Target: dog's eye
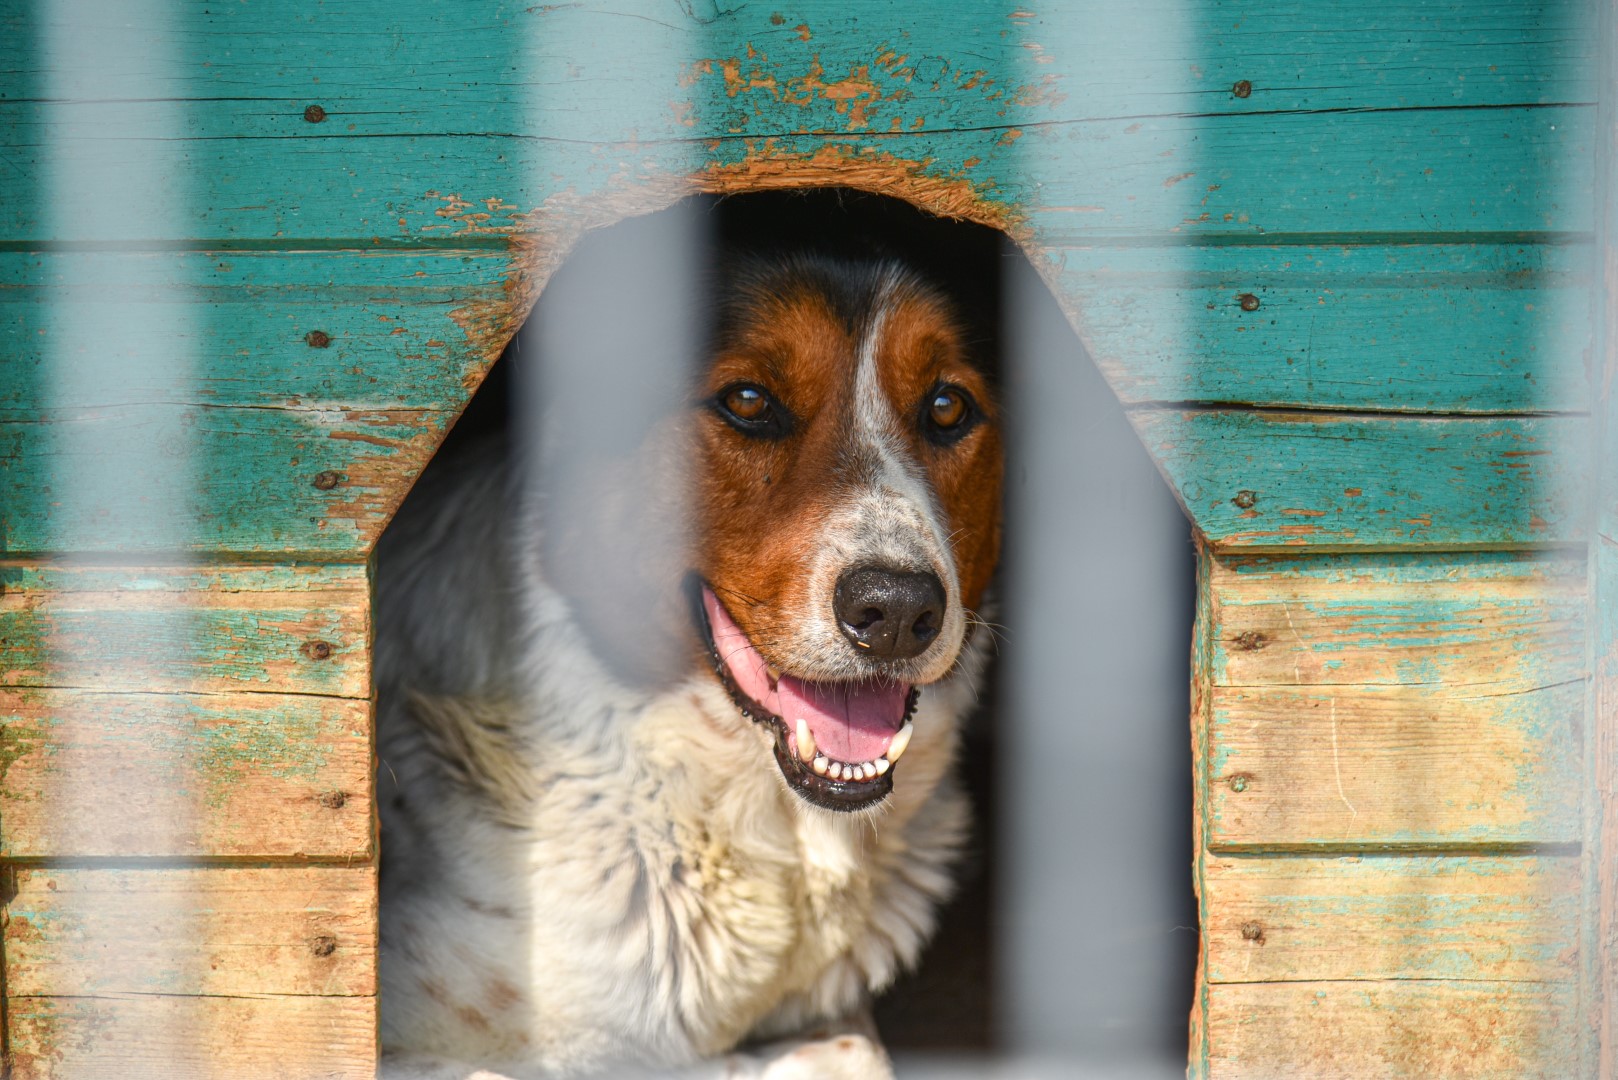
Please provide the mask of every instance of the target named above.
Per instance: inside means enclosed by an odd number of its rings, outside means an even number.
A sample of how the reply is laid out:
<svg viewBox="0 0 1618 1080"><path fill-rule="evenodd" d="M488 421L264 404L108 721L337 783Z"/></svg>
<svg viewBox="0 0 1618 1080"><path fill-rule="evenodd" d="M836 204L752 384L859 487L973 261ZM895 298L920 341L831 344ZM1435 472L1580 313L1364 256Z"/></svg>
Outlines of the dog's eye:
<svg viewBox="0 0 1618 1080"><path fill-rule="evenodd" d="M736 418L748 421L758 421L769 411L769 403L765 394L761 389L751 386L740 386L731 389L725 396L724 401L725 406Z"/></svg>
<svg viewBox="0 0 1618 1080"><path fill-rule="evenodd" d="M785 411L766 390L756 384L742 383L730 386L720 392L715 399L718 413L733 427L745 434L767 438L775 438L786 434L789 419Z"/></svg>
<svg viewBox="0 0 1618 1080"><path fill-rule="evenodd" d="M962 437L973 425L975 414L973 401L966 391L960 388L946 385L938 387L929 395L924 416L924 425L928 434L935 442L950 443Z"/></svg>

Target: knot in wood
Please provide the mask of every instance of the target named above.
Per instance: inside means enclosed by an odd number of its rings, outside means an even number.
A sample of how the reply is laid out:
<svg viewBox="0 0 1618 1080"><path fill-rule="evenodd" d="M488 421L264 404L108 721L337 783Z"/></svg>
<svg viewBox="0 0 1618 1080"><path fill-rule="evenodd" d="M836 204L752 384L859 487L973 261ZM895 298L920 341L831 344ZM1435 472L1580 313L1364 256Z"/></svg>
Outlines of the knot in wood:
<svg viewBox="0 0 1618 1080"><path fill-rule="evenodd" d="M1243 489L1238 491L1231 501L1238 507L1244 509L1251 509L1256 503L1256 492L1248 489Z"/></svg>
<svg viewBox="0 0 1618 1080"><path fill-rule="evenodd" d="M1242 99L1248 98L1252 91L1252 85L1250 81L1246 79L1241 79L1234 84L1231 91L1234 97Z"/></svg>
<svg viewBox="0 0 1618 1080"><path fill-rule="evenodd" d="M305 335L306 343L313 348L327 348L331 342L330 336L325 332L321 330L314 330Z"/></svg>
<svg viewBox="0 0 1618 1080"><path fill-rule="evenodd" d="M1244 293L1239 295L1237 299L1240 307L1244 311L1249 312L1256 311L1260 306L1260 302L1258 297L1251 293Z"/></svg>
<svg viewBox="0 0 1618 1080"><path fill-rule="evenodd" d="M317 104L311 104L304 109L303 116L306 121L312 123L320 123L325 119L327 114L323 107Z"/></svg>
<svg viewBox="0 0 1618 1080"><path fill-rule="evenodd" d="M1267 638L1262 632L1250 630L1238 634L1234 640L1235 647L1241 651L1256 651L1262 648L1267 642Z"/></svg>
<svg viewBox="0 0 1618 1080"><path fill-rule="evenodd" d="M325 470L316 474L313 480L313 484L317 489L325 491L334 489L340 482L341 476L337 471Z"/></svg>
<svg viewBox="0 0 1618 1080"><path fill-rule="evenodd" d="M312 640L305 643L302 648L303 653L310 659L319 661L329 659L334 651L331 643L321 640Z"/></svg>

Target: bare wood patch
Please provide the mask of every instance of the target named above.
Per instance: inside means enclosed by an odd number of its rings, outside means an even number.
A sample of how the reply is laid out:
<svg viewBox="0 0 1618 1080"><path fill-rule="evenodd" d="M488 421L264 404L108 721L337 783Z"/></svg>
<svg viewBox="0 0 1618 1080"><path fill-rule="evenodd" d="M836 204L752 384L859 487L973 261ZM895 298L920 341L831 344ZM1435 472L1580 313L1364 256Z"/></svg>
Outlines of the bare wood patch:
<svg viewBox="0 0 1618 1080"><path fill-rule="evenodd" d="M1570 985L1508 982L1383 981L1221 984L1210 987L1208 1076L1213 1080L1280 1080L1363 1080L1368 1077L1473 1080L1557 1080L1577 1074L1579 1016L1575 988Z"/></svg>
<svg viewBox="0 0 1618 1080"><path fill-rule="evenodd" d="M375 1080L377 1003L375 997L191 997L121 994L92 997L15 997L10 1001L12 1080L126 1080L131 1077L184 1077L199 1080L310 1080Z"/></svg>
<svg viewBox="0 0 1618 1080"><path fill-rule="evenodd" d="M367 996L376 994L376 871L371 865L121 870L21 867L16 872L17 893L9 906L5 937L8 994L18 997L87 997L121 993L229 996L268 994Z"/></svg>
<svg viewBox="0 0 1618 1080"><path fill-rule="evenodd" d="M1495 980L1530 983L1573 982L1577 979L1581 876L1577 857L1511 857L1215 857L1206 862L1208 978L1211 983L1421 979Z"/></svg>
<svg viewBox="0 0 1618 1080"><path fill-rule="evenodd" d="M1574 736L1585 692L1582 682L1521 693L1464 696L1460 691L1413 691L1398 687L1295 691L1279 688L1215 688L1212 693L1208 842L1211 850L1487 846L1578 842L1580 835L1579 759Z"/></svg>
<svg viewBox="0 0 1618 1080"><path fill-rule="evenodd" d="M249 694L121 694L74 690L0 689L0 805L5 812L0 854L8 858L91 856L224 856L368 858L372 850L370 702L299 695Z"/></svg>

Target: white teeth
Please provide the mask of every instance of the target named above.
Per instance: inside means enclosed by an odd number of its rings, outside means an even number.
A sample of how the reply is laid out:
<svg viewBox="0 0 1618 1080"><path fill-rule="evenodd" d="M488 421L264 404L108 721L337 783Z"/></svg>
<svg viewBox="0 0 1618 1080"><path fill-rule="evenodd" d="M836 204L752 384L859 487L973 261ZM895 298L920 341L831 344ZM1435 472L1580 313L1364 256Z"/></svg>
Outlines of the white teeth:
<svg viewBox="0 0 1618 1080"><path fill-rule="evenodd" d="M828 775L830 764L827 758L821 755L816 755L811 764L811 768L818 774L824 776Z"/></svg>
<svg viewBox="0 0 1618 1080"><path fill-rule="evenodd" d="M800 717L796 724L796 737L797 751L800 759L805 762L811 762L816 756L816 745L806 720Z"/></svg>
<svg viewBox="0 0 1618 1080"><path fill-rule="evenodd" d="M840 780L845 779L845 766L840 763L835 763L831 765L830 772L832 778Z"/></svg>
<svg viewBox="0 0 1618 1080"><path fill-rule="evenodd" d="M886 773L890 767L890 763L886 757L879 757L873 764L875 771L877 775L882 775Z"/></svg>
<svg viewBox="0 0 1618 1080"><path fill-rule="evenodd" d="M872 762L865 762L860 766L864 779L869 780L875 777L877 774L875 766Z"/></svg>
<svg viewBox="0 0 1618 1080"><path fill-rule="evenodd" d="M906 720L900 730L893 738L885 755L890 765L896 763L907 748L913 733L913 721Z"/></svg>

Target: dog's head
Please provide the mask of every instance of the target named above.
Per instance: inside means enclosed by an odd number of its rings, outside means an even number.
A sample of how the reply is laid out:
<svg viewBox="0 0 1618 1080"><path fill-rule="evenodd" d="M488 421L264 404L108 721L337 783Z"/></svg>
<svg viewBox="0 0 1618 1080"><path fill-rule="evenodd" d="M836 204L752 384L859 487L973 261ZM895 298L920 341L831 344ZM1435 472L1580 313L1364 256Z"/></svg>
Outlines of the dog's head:
<svg viewBox="0 0 1618 1080"><path fill-rule="evenodd" d="M953 307L943 294L901 264L798 258L737 266L723 288L717 340L683 415L649 440L641 476L681 474L678 481L652 481L651 488L680 491L685 525L667 553L621 560L666 588L677 578L698 648L741 712L772 731L777 765L793 789L816 806L849 811L877 804L891 791L895 768L911 737L910 715L918 693L953 670L997 560L1000 537L1002 450L996 407ZM607 598L583 611L587 631L620 643L666 621L667 593L655 599ZM659 528L642 508L657 495L626 497L615 533ZM592 587L574 573L573 593ZM602 543L576 532L581 548Z"/></svg>

